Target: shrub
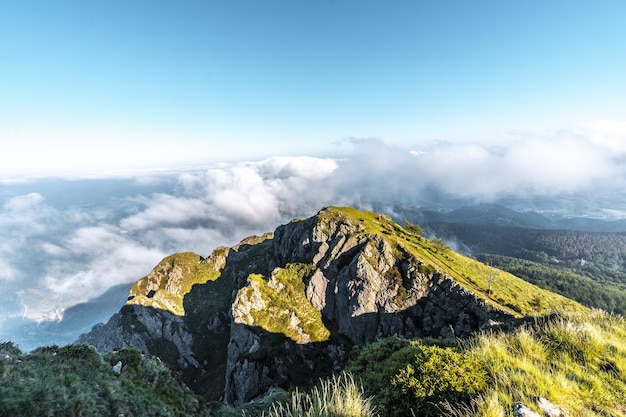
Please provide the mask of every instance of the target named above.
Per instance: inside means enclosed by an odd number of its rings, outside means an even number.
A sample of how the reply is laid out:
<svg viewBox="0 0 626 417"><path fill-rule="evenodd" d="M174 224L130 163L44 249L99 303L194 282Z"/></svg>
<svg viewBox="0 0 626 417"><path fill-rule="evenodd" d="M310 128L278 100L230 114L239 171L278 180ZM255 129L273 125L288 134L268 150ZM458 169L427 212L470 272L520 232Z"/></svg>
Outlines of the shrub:
<svg viewBox="0 0 626 417"><path fill-rule="evenodd" d="M418 235L416 236L421 236L424 234L424 230L418 225L414 224L407 220L405 220L404 227L404 229L413 234Z"/></svg>
<svg viewBox="0 0 626 417"><path fill-rule="evenodd" d="M409 416L413 414L421 416L436 416L440 411L441 404L448 403L456 404L469 401L473 395L482 391L486 387L487 375L482 364L468 352L458 347L439 346L435 339L427 339L428 345L420 342L413 342L397 337L391 337L374 343L362 349L359 355L349 366L356 376L362 378L366 395L375 395L374 400L384 416Z"/></svg>
<svg viewBox="0 0 626 417"><path fill-rule="evenodd" d="M82 360L96 365L101 363L101 359L99 355L93 346L85 344L71 344L59 348L58 352L58 356L64 359L73 360Z"/></svg>
<svg viewBox="0 0 626 417"><path fill-rule="evenodd" d="M440 405L444 403L459 403L469 401L473 395L483 390L486 385L487 375L483 366L475 359L454 348L422 345L412 361L405 366L391 381L392 386L398 390L412 404L411 408L416 414L426 416L438 415Z"/></svg>
<svg viewBox="0 0 626 417"><path fill-rule="evenodd" d="M142 353L137 348L133 347L124 347L114 351L112 355L107 355L109 362L111 366L115 365L118 361L122 361L122 365L125 370L134 370L135 372L139 371L140 367L142 363Z"/></svg>

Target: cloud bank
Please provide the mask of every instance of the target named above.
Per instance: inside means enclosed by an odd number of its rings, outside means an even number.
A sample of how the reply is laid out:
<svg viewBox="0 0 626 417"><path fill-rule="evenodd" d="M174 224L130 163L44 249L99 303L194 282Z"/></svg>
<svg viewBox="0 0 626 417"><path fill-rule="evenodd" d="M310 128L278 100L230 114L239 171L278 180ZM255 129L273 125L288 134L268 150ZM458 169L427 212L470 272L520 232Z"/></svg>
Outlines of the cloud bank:
<svg viewBox="0 0 626 417"><path fill-rule="evenodd" d="M354 151L344 158L274 157L262 161L218 165L192 171L163 173L147 180L143 177L94 183L98 203L60 204L65 200L49 194L46 184L34 182L19 189L25 192L5 193L0 201L0 282L6 290L1 300L0 318L24 316L35 321L61 317L64 308L98 295L114 285L131 282L145 275L164 257L174 252L193 251L206 257L217 245L232 245L248 235L267 232L295 217L310 216L326 205L352 205L367 209L374 203L418 205L432 203L428 199L434 189L438 195L462 196L478 201L491 200L508 195L552 195L610 189L622 190L626 179L626 130L624 126L598 123L575 131L563 132L548 138L527 137L500 147L471 144L436 143L420 149L399 149L375 139L351 139ZM622 207L606 207L621 213ZM119 193L121 186L133 191Z"/></svg>

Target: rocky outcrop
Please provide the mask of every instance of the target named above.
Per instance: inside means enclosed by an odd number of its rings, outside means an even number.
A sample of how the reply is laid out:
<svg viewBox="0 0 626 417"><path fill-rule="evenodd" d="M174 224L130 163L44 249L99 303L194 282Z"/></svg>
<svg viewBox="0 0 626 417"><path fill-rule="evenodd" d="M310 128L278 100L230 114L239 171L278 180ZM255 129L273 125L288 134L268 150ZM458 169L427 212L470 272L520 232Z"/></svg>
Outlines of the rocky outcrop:
<svg viewBox="0 0 626 417"><path fill-rule="evenodd" d="M238 404L260 395L273 386L303 386L343 369L352 346L365 344L389 335L451 337L466 337L479 329L510 318L510 314L486 301L478 293L459 284L446 270L435 267L419 257L417 248L426 241L411 235L384 215L329 208L308 219L295 221L277 228L273 234L249 238L232 248L221 248L206 260L188 254L183 258L166 258L162 266L134 287L133 299L105 325L97 326L79 341L92 344L102 351L129 345L158 356L176 369L188 386L210 399ZM146 301L151 290L164 299L181 298L181 310L170 311L166 306L151 305ZM184 288L181 283L195 283Z"/></svg>

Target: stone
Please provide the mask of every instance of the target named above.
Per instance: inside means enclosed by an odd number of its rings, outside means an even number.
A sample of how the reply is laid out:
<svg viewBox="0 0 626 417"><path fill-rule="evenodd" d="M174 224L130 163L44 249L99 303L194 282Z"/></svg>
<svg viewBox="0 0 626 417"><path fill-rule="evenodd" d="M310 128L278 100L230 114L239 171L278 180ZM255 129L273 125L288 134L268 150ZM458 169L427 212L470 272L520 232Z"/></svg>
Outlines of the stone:
<svg viewBox="0 0 626 417"><path fill-rule="evenodd" d="M115 373L120 374L121 374L122 369L122 365L123 366L121 361L118 361L114 366L113 364L112 369Z"/></svg>
<svg viewBox="0 0 626 417"><path fill-rule="evenodd" d="M238 405L261 395L274 386L302 386L340 371L347 362L350 349L396 334L409 338L429 336L450 338L467 337L477 330L505 321L510 315L491 307L443 272L427 267L401 244L392 244L381 234L367 233L358 220L329 208L308 219L296 221L278 227L273 234L248 238L232 248L217 248L209 258L197 260L220 270L217 280L195 284L183 297L184 312L137 304L142 296L136 296L104 325L96 326L78 341L92 344L101 352L132 345L145 353L156 355L173 367L187 385L210 400L221 400L230 405ZM283 294L285 287L274 275L275 271L297 263L311 265L311 272L303 277L304 298L321 317L323 324L333 333L328 340L313 343L304 330L303 316L297 316L299 306L279 311L284 313L286 326L297 333L301 343L259 327L251 312L264 312L272 301L262 297L259 276L278 294ZM147 289L156 291L153 299L166 300L164 294L179 291L186 272L174 260L160 270L156 268ZM379 216L380 223L392 224L386 216ZM165 287L159 284L167 277Z"/></svg>

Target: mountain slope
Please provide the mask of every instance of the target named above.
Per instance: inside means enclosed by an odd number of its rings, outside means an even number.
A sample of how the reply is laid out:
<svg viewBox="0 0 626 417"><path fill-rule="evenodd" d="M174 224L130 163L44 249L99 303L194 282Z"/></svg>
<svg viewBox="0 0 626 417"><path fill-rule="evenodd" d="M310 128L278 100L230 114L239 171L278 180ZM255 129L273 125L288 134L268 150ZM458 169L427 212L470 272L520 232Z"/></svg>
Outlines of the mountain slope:
<svg viewBox="0 0 626 417"><path fill-rule="evenodd" d="M497 270L454 252L440 241L430 241L396 224L388 216L347 208L332 207L321 210L317 215L278 227L273 234L248 238L232 248L218 248L207 260L192 254L178 254L167 258L132 288L128 304L105 325L97 326L79 340L92 344L102 351L129 345L159 357L177 370L188 386L209 399L222 399L229 404L239 404L262 394L272 386L303 386L343 368L354 345L361 346L385 336L396 334L408 337L467 337L480 329L530 316L547 315L560 311L583 311L583 307L573 301L536 287L510 274Z"/></svg>

